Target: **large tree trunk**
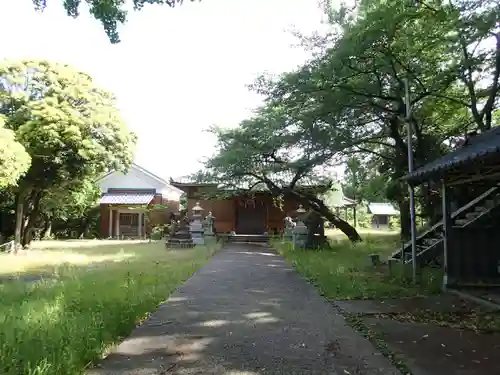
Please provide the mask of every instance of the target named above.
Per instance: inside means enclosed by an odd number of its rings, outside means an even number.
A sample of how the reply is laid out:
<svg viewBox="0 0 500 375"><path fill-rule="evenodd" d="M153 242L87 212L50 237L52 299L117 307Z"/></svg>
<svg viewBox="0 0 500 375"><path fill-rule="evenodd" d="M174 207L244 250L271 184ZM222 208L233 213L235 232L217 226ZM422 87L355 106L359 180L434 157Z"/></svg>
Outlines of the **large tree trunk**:
<svg viewBox="0 0 500 375"><path fill-rule="evenodd" d="M50 217L46 215L45 218L44 223L44 227L41 234L41 238L43 239L48 238L51 236L52 226L52 221Z"/></svg>
<svg viewBox="0 0 500 375"><path fill-rule="evenodd" d="M317 211L321 214L337 228L343 232L347 236L351 242L358 242L362 241L362 239L355 228L350 225L350 224L334 214L325 206L327 210L321 209Z"/></svg>
<svg viewBox="0 0 500 375"><path fill-rule="evenodd" d="M315 211L324 217L337 228L343 232L352 242L358 242L362 241L362 239L354 227L353 227L347 222L343 220L338 216L331 211L329 207L326 206L322 200L313 195L303 195L297 192L293 191L290 194L300 201L307 205Z"/></svg>
<svg viewBox="0 0 500 375"><path fill-rule="evenodd" d="M398 202L400 213L401 234L401 238L405 241L409 240L411 237L411 225L410 208L409 199L403 198Z"/></svg>
<svg viewBox="0 0 500 375"><path fill-rule="evenodd" d="M29 192L28 189L19 188L20 189L17 195L16 204L16 218L15 229L14 242L15 244L14 249L14 253L17 253L18 249L21 247L23 231L24 223L24 212L25 200Z"/></svg>
<svg viewBox="0 0 500 375"><path fill-rule="evenodd" d="M40 215L40 203L42 196L42 192L37 192L31 195L30 199L32 200L30 206L31 209L27 217L22 235L22 244L24 248L29 245L33 239L35 225L37 220Z"/></svg>
<svg viewBox="0 0 500 375"><path fill-rule="evenodd" d="M22 235L22 246L24 247L28 246L31 242L33 238L34 227L35 225L36 219L39 213L38 211L32 211L29 215L25 223L25 227L24 227Z"/></svg>
<svg viewBox="0 0 500 375"><path fill-rule="evenodd" d="M79 227L78 236L79 239L82 239L88 234L90 225L90 220L87 216L86 218L82 219Z"/></svg>

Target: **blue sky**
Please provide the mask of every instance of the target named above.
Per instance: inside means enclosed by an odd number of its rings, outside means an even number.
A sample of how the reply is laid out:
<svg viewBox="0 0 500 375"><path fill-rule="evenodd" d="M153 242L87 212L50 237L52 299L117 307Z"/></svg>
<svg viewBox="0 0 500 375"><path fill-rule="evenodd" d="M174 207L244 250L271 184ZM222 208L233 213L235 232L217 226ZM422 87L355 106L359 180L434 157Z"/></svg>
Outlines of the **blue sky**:
<svg viewBox="0 0 500 375"><path fill-rule="evenodd" d="M42 58L71 64L94 77L98 85L111 91L116 95L124 118L139 138L136 160L140 165L165 178L183 175L196 171L202 158L211 154L214 149L214 140L202 131L211 125L234 126L249 115L252 109L259 105L261 99L245 87L261 72L278 73L292 69L308 58L307 52L292 46L297 40L289 33L292 26L306 33L320 28L322 15L316 0L203 0L199 3L186 1L183 6L172 9L165 6L146 6L142 11L129 14L128 23L120 29L122 43L111 45L98 22L89 17L85 10L77 21L66 16L62 7L62 0L49 0L47 9L41 14L34 11L31 0L0 0L2 46L0 50L0 58Z"/></svg>

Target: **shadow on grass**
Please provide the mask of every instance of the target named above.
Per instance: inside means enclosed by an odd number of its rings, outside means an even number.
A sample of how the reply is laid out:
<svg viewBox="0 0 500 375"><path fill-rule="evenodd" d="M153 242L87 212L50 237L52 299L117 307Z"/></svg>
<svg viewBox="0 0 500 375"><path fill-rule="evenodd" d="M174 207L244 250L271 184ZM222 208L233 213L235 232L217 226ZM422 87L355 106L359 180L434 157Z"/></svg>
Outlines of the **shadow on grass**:
<svg viewBox="0 0 500 375"><path fill-rule="evenodd" d="M363 242L354 244L346 240L340 240L332 241L330 250L309 250L293 249L292 245L288 243L274 242L273 245L288 261L292 263L300 274L317 286L321 293L330 299L348 299L421 296L440 292L441 286L441 271L434 269L423 269L421 277L421 285L413 286L409 277L409 268L396 265L390 273L387 263L373 266L369 256L377 253L383 261L397 248L399 241L397 235L385 235L370 235L365 237Z"/></svg>
<svg viewBox="0 0 500 375"><path fill-rule="evenodd" d="M368 342L355 334L331 305L321 298L313 288L299 277L292 267L274 252L257 246L232 244L217 260L205 267L146 321L139 327L98 366L89 371L89 375L98 375L126 373L199 374L239 375L304 374L316 375L331 373L387 375L396 375L384 358L373 353L373 349Z"/></svg>
<svg viewBox="0 0 500 375"><path fill-rule="evenodd" d="M31 278L35 275L49 275L49 279L36 282L26 282L23 278L0 284L0 295L2 302L0 309L0 373L8 375L21 374L37 375L54 374L76 374L101 355L108 346L128 333L181 283L207 262L216 248L211 246L175 251L166 251L162 243L115 247L116 254L124 251L132 256L91 263L48 265L27 269Z"/></svg>
<svg viewBox="0 0 500 375"><path fill-rule="evenodd" d="M29 281L36 281L43 277L47 278L56 277L67 268L80 268L85 270L127 262L163 260L170 260L181 257L187 253L182 249L166 250L162 241L149 242L143 241L89 241L83 240L80 244L76 241L62 241L56 246L54 241L46 241L53 246L45 248L38 247L32 250L24 251L18 255L6 254L0 254L0 283L13 279ZM220 247L215 241L209 241L205 247L208 251ZM64 245L69 243L78 244L65 248Z"/></svg>

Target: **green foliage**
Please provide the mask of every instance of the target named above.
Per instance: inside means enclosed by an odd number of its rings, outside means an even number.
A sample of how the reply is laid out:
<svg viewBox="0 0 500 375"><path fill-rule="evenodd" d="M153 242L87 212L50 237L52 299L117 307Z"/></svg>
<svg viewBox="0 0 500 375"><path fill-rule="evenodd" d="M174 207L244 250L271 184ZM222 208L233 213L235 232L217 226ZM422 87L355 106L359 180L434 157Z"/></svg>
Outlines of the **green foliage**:
<svg viewBox="0 0 500 375"><path fill-rule="evenodd" d="M0 309L0 373L7 375L51 375L55 374L66 375L83 374L91 363L99 361L106 350L119 339L127 335L180 284L206 263L217 248L214 244L185 250L165 252L163 243L102 246L60 251L47 249L43 252L48 264L44 272L55 272L56 281L45 281L28 285L23 281L3 283L0 291L2 302ZM50 262L60 262L65 255L70 260L85 257L89 263L82 265L62 265L51 269ZM40 268L41 263L32 265ZM103 257L109 261L102 262Z"/></svg>
<svg viewBox="0 0 500 375"><path fill-rule="evenodd" d="M314 57L297 70L272 78L261 76L249 87L266 98L265 103L251 118L241 122L238 127L228 130L212 128L219 141L218 153L207 162L206 167L213 180L253 187L264 184L275 196L291 190L307 179L328 182L325 186L332 187L327 168L343 162L347 163L346 180L343 187L347 196L359 200L393 202L401 211L401 229L403 237L410 235L408 190L403 178L408 170L408 147L412 147L415 166L425 165L456 146L470 130L487 130L493 125L500 85L500 36L497 29L500 10L495 0L459 1L448 3L433 0L418 4L396 0L361 0L351 9L344 6L333 10L331 1L323 1L332 29L325 37L302 37L302 42L315 52ZM417 196L423 214L431 218L436 215L436 206L431 189L420 188ZM411 110L408 115L405 100L405 80L409 81ZM409 126L414 134L408 141ZM337 199L332 191L329 200Z"/></svg>
<svg viewBox="0 0 500 375"><path fill-rule="evenodd" d="M94 182L98 176L109 170L126 170L131 163L135 146L136 136L128 130L121 118L115 104L115 99L110 93L96 87L88 75L74 70L70 66L38 60L24 60L22 61L3 61L0 65L0 113L5 119L5 128L13 132L15 138L30 156L31 162L28 169L18 181L16 192L19 204L17 207L19 218L29 217L28 228L33 226L41 213L41 209L45 208L47 216L65 219L83 214L97 194ZM22 222L17 220L16 242L20 242L23 229ZM66 203L68 207L57 207L57 202ZM22 212L24 205L28 212Z"/></svg>
<svg viewBox="0 0 500 375"><path fill-rule="evenodd" d="M342 188L346 196L357 201L378 202L387 202L387 195L388 181L385 175L378 172L376 165L376 159L372 158L362 158L358 155L354 155L347 160Z"/></svg>
<svg viewBox="0 0 500 375"><path fill-rule="evenodd" d="M385 233L380 235L366 235L363 243L353 244L341 240L333 241L332 248L328 250L312 251L306 251L298 249L294 250L290 244L275 243L273 246L283 255L289 263L293 264L298 272L317 287L324 296L331 300L348 299L364 299L387 298L419 296L440 292L441 280L439 273L431 270L426 270L423 276L421 285L417 287L411 286L411 281L403 271L390 275L387 266L371 266L369 254L379 254L381 259L386 258L399 245L396 236Z"/></svg>
<svg viewBox="0 0 500 375"><path fill-rule="evenodd" d="M41 201L41 211L52 219L67 221L68 220L80 218L86 214L96 205L101 194L101 192L95 181L89 179L78 181L72 183L54 187L49 190L44 195Z"/></svg>
<svg viewBox="0 0 500 375"><path fill-rule="evenodd" d="M187 197L185 193L183 193L180 198L180 209L187 209Z"/></svg>
<svg viewBox="0 0 500 375"><path fill-rule="evenodd" d="M287 196L315 211L342 230L353 241L361 240L355 229L335 215L325 203L322 195L331 188L332 180L327 176L322 176L318 169L331 163L338 151L324 141L328 130L322 123L312 123L306 118L294 121L281 105L267 105L259 109L252 118L241 122L239 127L234 129L223 129L215 126L211 130L218 140L218 153L205 162L206 171L197 174L205 182L216 182L225 190L250 193L255 190L266 190L275 198Z"/></svg>
<svg viewBox="0 0 500 375"><path fill-rule="evenodd" d="M127 19L126 1L122 0L85 0L89 6L90 13L96 20L100 21L112 44L120 42L119 34L117 30L119 24L124 24ZM177 5L182 4L184 0L133 0L134 10L141 10L145 4L152 4L167 5L173 8ZM79 10L82 0L64 0L63 5L68 15L74 18L79 17ZM43 11L47 5L47 0L32 0L37 10Z"/></svg>
<svg viewBox="0 0 500 375"><path fill-rule="evenodd" d="M3 117L0 114L0 189L17 184L18 179L25 174L29 167L31 162L30 156L26 151L22 144L19 143L15 138L15 134L12 130L6 129L5 130Z"/></svg>
<svg viewBox="0 0 500 375"><path fill-rule="evenodd" d="M110 169L124 170L131 164L136 136L129 131L121 119L115 104L115 99L111 94L94 86L91 78L86 74L73 70L70 66L34 60L18 61L4 61L0 66L0 110L6 117L6 127L14 131L18 140L25 148L32 158L32 164L22 181L22 185L43 186L69 180L75 177L97 176Z"/></svg>
<svg viewBox="0 0 500 375"><path fill-rule="evenodd" d="M492 118L498 104L500 61L500 39L495 21L499 19L500 11L495 1L491 0L446 3L430 1L421 6L396 0L382 1L363 1L357 2L354 10L344 7L334 10L330 1L325 2L332 27L331 33L323 38L302 38L302 42L307 44L317 52L312 60L296 71L284 74L276 79L259 78L252 88L267 97L266 105L271 108L278 107L287 123L294 124L293 131L297 140L311 127L322 130L320 139L314 139L315 146L328 148L332 152L323 159L325 164L342 160L348 163L347 180L344 184L345 194L351 198L395 202L399 206L402 216L409 219L407 188L401 178L407 173L408 140L407 136L408 122L413 129L412 147L416 166L425 164L453 148L469 129L485 130L495 124ZM421 189L419 199L424 212L431 217L435 208L429 190ZM404 98L406 77L410 83L411 114L407 119ZM410 232L407 220L401 223L404 237ZM295 147L305 152L301 143L297 142ZM491 38L493 43L484 43Z"/></svg>

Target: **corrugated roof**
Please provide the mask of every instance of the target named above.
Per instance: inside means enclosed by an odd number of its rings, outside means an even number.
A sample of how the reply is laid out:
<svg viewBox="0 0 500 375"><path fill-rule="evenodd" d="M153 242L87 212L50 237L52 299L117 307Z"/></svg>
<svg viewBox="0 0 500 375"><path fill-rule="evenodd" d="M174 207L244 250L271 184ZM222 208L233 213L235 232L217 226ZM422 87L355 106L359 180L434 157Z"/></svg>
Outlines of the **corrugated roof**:
<svg viewBox="0 0 500 375"><path fill-rule="evenodd" d="M474 164L479 161L483 161L494 156L499 156L500 152L500 127L494 127L494 128L469 139L466 145L456 150L417 169L412 173L407 175L406 178L411 184L417 184L431 178L440 178L453 168L469 166Z"/></svg>
<svg viewBox="0 0 500 375"><path fill-rule="evenodd" d="M127 193L106 193L101 197L100 204L116 204L139 205L143 205L148 204L154 199L154 194Z"/></svg>
<svg viewBox="0 0 500 375"><path fill-rule="evenodd" d="M355 205L358 203L354 200L343 195L342 196L342 201L344 206Z"/></svg>
<svg viewBox="0 0 500 375"><path fill-rule="evenodd" d="M369 213L376 215L399 215L399 211L395 209L392 203L369 203L368 205L368 209Z"/></svg>

